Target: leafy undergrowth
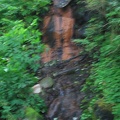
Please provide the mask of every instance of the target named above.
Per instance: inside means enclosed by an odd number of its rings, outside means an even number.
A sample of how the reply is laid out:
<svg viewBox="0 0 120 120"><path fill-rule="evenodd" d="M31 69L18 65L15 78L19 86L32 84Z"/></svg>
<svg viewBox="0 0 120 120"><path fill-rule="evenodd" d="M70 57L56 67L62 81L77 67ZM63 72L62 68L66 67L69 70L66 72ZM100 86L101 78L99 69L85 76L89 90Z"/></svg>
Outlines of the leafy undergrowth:
<svg viewBox="0 0 120 120"><path fill-rule="evenodd" d="M47 10L47 6L50 1L49 0L43 1L30 0L26 2L25 0L19 1L11 0L9 1L5 0L1 0L0 3L0 57L0 115L0 119L15 120L22 119L32 117L33 119L31 120L38 118L42 119L42 117L41 113L43 113L46 111L46 107L44 101L37 95L33 95L33 92L31 88L38 80L34 73L36 72L39 67L40 53L43 51L44 47L42 43L41 45L41 33L38 29L39 23L42 19L42 14Z"/></svg>
<svg viewBox="0 0 120 120"><path fill-rule="evenodd" d="M106 0L99 1L97 0L91 0L93 1L86 0L86 9L87 9L92 12L90 21L88 23L86 31L86 38L83 40L76 40L77 42L82 44L85 46L85 50L91 54L91 55L95 60L92 65L91 74L85 85L83 90L87 93L89 92L93 94L93 96L89 97L91 96L86 97L86 99L85 103L89 103L84 107L86 108L82 117L82 120L94 120L98 119L103 120L103 118L99 117L101 116L95 117L95 113L96 105L102 109L106 109L111 112L114 116L114 118L108 118L106 119L113 120L119 120L120 118L120 113L119 115L120 109L120 58L120 34L119 36L120 31L119 26L120 28L120 4L119 0L112 1Z"/></svg>

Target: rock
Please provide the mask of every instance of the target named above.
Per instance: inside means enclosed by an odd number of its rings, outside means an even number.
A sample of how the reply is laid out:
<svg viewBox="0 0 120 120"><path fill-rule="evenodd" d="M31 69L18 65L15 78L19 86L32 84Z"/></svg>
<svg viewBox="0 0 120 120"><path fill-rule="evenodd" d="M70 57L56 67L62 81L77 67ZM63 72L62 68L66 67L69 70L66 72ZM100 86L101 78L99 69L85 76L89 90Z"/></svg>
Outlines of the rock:
<svg viewBox="0 0 120 120"><path fill-rule="evenodd" d="M53 0L55 6L59 8L62 8L66 6L70 3L71 0Z"/></svg>
<svg viewBox="0 0 120 120"><path fill-rule="evenodd" d="M40 81L40 85L44 88L49 88L53 86L54 82L54 80L50 77L46 77Z"/></svg>
<svg viewBox="0 0 120 120"><path fill-rule="evenodd" d="M102 107L98 105L96 105L95 108L95 113L96 117L100 119L101 120L114 120L114 115L113 115L111 110L104 108L107 106L102 106Z"/></svg>
<svg viewBox="0 0 120 120"><path fill-rule="evenodd" d="M78 118L77 117L73 117L73 120L78 120Z"/></svg>
<svg viewBox="0 0 120 120"><path fill-rule="evenodd" d="M40 84L37 84L32 87L33 89L33 93L41 93L42 92L42 88Z"/></svg>

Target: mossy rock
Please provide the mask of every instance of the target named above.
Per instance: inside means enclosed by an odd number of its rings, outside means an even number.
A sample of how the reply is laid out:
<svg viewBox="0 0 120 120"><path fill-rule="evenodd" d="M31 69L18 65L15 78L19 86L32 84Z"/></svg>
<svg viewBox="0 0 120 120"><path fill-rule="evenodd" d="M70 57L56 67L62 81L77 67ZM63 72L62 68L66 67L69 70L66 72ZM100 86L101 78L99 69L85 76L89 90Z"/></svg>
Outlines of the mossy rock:
<svg viewBox="0 0 120 120"><path fill-rule="evenodd" d="M112 111L112 105L105 102L104 99L100 99L96 101L96 103L98 106L99 107L104 110Z"/></svg>
<svg viewBox="0 0 120 120"><path fill-rule="evenodd" d="M53 86L54 84L54 80L50 77L46 77L40 81L40 85L44 88L49 88Z"/></svg>

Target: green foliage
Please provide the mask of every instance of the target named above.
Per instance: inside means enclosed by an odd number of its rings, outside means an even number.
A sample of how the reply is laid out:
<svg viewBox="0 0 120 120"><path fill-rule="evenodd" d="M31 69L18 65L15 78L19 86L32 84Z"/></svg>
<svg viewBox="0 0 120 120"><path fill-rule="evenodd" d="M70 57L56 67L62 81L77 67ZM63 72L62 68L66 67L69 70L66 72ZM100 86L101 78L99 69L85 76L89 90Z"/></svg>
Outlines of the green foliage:
<svg viewBox="0 0 120 120"><path fill-rule="evenodd" d="M112 1L108 0L99 0L101 1L95 0L86 0L86 8L92 11L92 14L91 19L88 23L88 27L86 31L87 37L83 40L75 40L79 43L83 44L85 48L86 51L90 53L93 58L94 58L93 67L91 70L91 74L88 81L87 81L85 87L84 85L84 90L87 93L93 94L93 98L89 98L89 94L88 97L88 101L90 101L85 110L82 117L83 119L81 120L85 120L89 119L93 120L92 115L94 111L94 108L95 104L99 104L96 102L102 98L105 101L104 104L108 104L113 107L112 108L112 112L114 115L114 120L119 120L120 118L119 110L120 110L120 59L120 34L119 36L120 30L120 4L119 0ZM92 105L93 112L91 113L87 108L91 107Z"/></svg>
<svg viewBox="0 0 120 120"><path fill-rule="evenodd" d="M40 97L41 96L33 94L31 87L35 84L38 80L34 73L36 72L39 67L40 55L44 48L43 43L42 45L40 41L41 33L38 29L39 27L39 23L42 19L42 14L47 10L47 6L49 2L49 0L31 0L27 1L25 0L19 1L13 0L7 1L9 0L1 0L0 3L0 36L0 113L2 114L1 118L4 118L9 120L13 120L22 119L28 117L29 119L29 113L32 109L32 111L31 115L35 113L40 117L42 118L41 113L44 113L46 109L44 102ZM27 108L27 112L26 114L26 110ZM34 119L36 119L35 116Z"/></svg>
<svg viewBox="0 0 120 120"><path fill-rule="evenodd" d="M49 0L27 0L29 1L23 0L19 0L17 1L13 0L7 1L9 0L1 0L0 8L0 12L1 14L0 18L8 18L13 20L17 18L18 19L22 19L27 20L29 21L25 21L29 24L33 19L34 18L38 18L38 15L40 15L44 13L45 11L46 9L47 11L47 4L51 1ZM2 24L2 21L1 22Z"/></svg>
<svg viewBox="0 0 120 120"><path fill-rule="evenodd" d="M39 64L31 64L34 63L40 59L39 54L43 49L43 45L39 42L40 32L36 30L32 30L32 28L24 28L24 26L21 21L16 21L16 25L8 32L4 34L4 35L0 37L0 48L1 54L0 52L1 58L3 61L4 59L4 63L3 67L6 63L6 68L3 69L12 70L14 68L15 71L15 68L20 71L21 70L26 68L29 67L35 71L39 66Z"/></svg>
<svg viewBox="0 0 120 120"><path fill-rule="evenodd" d="M36 111L34 111L36 110L30 107L27 107L26 110L26 117L30 120L37 120L38 119L43 120L43 117Z"/></svg>

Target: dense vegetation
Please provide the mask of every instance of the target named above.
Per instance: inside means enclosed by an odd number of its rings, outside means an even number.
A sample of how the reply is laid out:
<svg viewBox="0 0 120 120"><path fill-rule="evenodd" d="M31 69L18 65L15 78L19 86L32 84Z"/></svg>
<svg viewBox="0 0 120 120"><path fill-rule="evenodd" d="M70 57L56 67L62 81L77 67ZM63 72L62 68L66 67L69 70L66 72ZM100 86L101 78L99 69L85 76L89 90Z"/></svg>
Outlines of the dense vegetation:
<svg viewBox="0 0 120 120"><path fill-rule="evenodd" d="M90 13L91 11L91 18L88 23L87 25L86 34L86 38L81 40L75 40L79 43L82 43L87 53L91 54L89 55L95 60L92 64L91 74L86 83L84 86L83 91L85 91L87 95L85 99L83 101L84 104L88 103L87 105L83 106L84 112L81 119L84 120L95 120L102 119L95 111L97 105L97 110L98 108L111 112L114 116L114 120L120 120L120 1L118 0L113 0L115 1L109 0L85 0L86 5L85 9L87 9ZM78 1L81 2L80 0Z"/></svg>
<svg viewBox="0 0 120 120"><path fill-rule="evenodd" d="M40 21L42 20L42 16L47 9L47 5L51 2L48 0L27 0L29 1L23 0L0 0L0 113L0 117L8 120L12 120L28 118L33 120L37 118L36 117L42 120L42 115L39 113L44 113L46 109L44 102L38 95L34 95L33 96L31 87L35 84L38 80L34 73L35 73L39 66L40 54L43 50L44 47L40 40L41 32L39 31Z"/></svg>
<svg viewBox="0 0 120 120"><path fill-rule="evenodd" d="M43 50L44 46L41 42L41 34L42 34L39 30L40 22L42 19L43 14L47 11L47 6L50 2L50 0L12 0L0 0L0 113L0 117L4 119L11 120L18 120L28 118L32 120L35 120L36 118L43 119L41 113L44 113L46 109L44 102L38 95L33 95L31 87L39 80L34 74L39 67L40 54ZM77 0L79 5L82 1L86 3L85 9L90 12L91 18L87 25L86 34L86 38L82 39L76 40L78 43L83 44L85 51L90 54L94 61L92 65L91 74L84 86L83 90L87 95L82 104L83 104L82 109L84 109L81 120L97 120L101 119L101 116L97 116L96 109L100 108L104 110L110 111L114 116L114 120L120 120L120 57L120 4L119 0Z"/></svg>

